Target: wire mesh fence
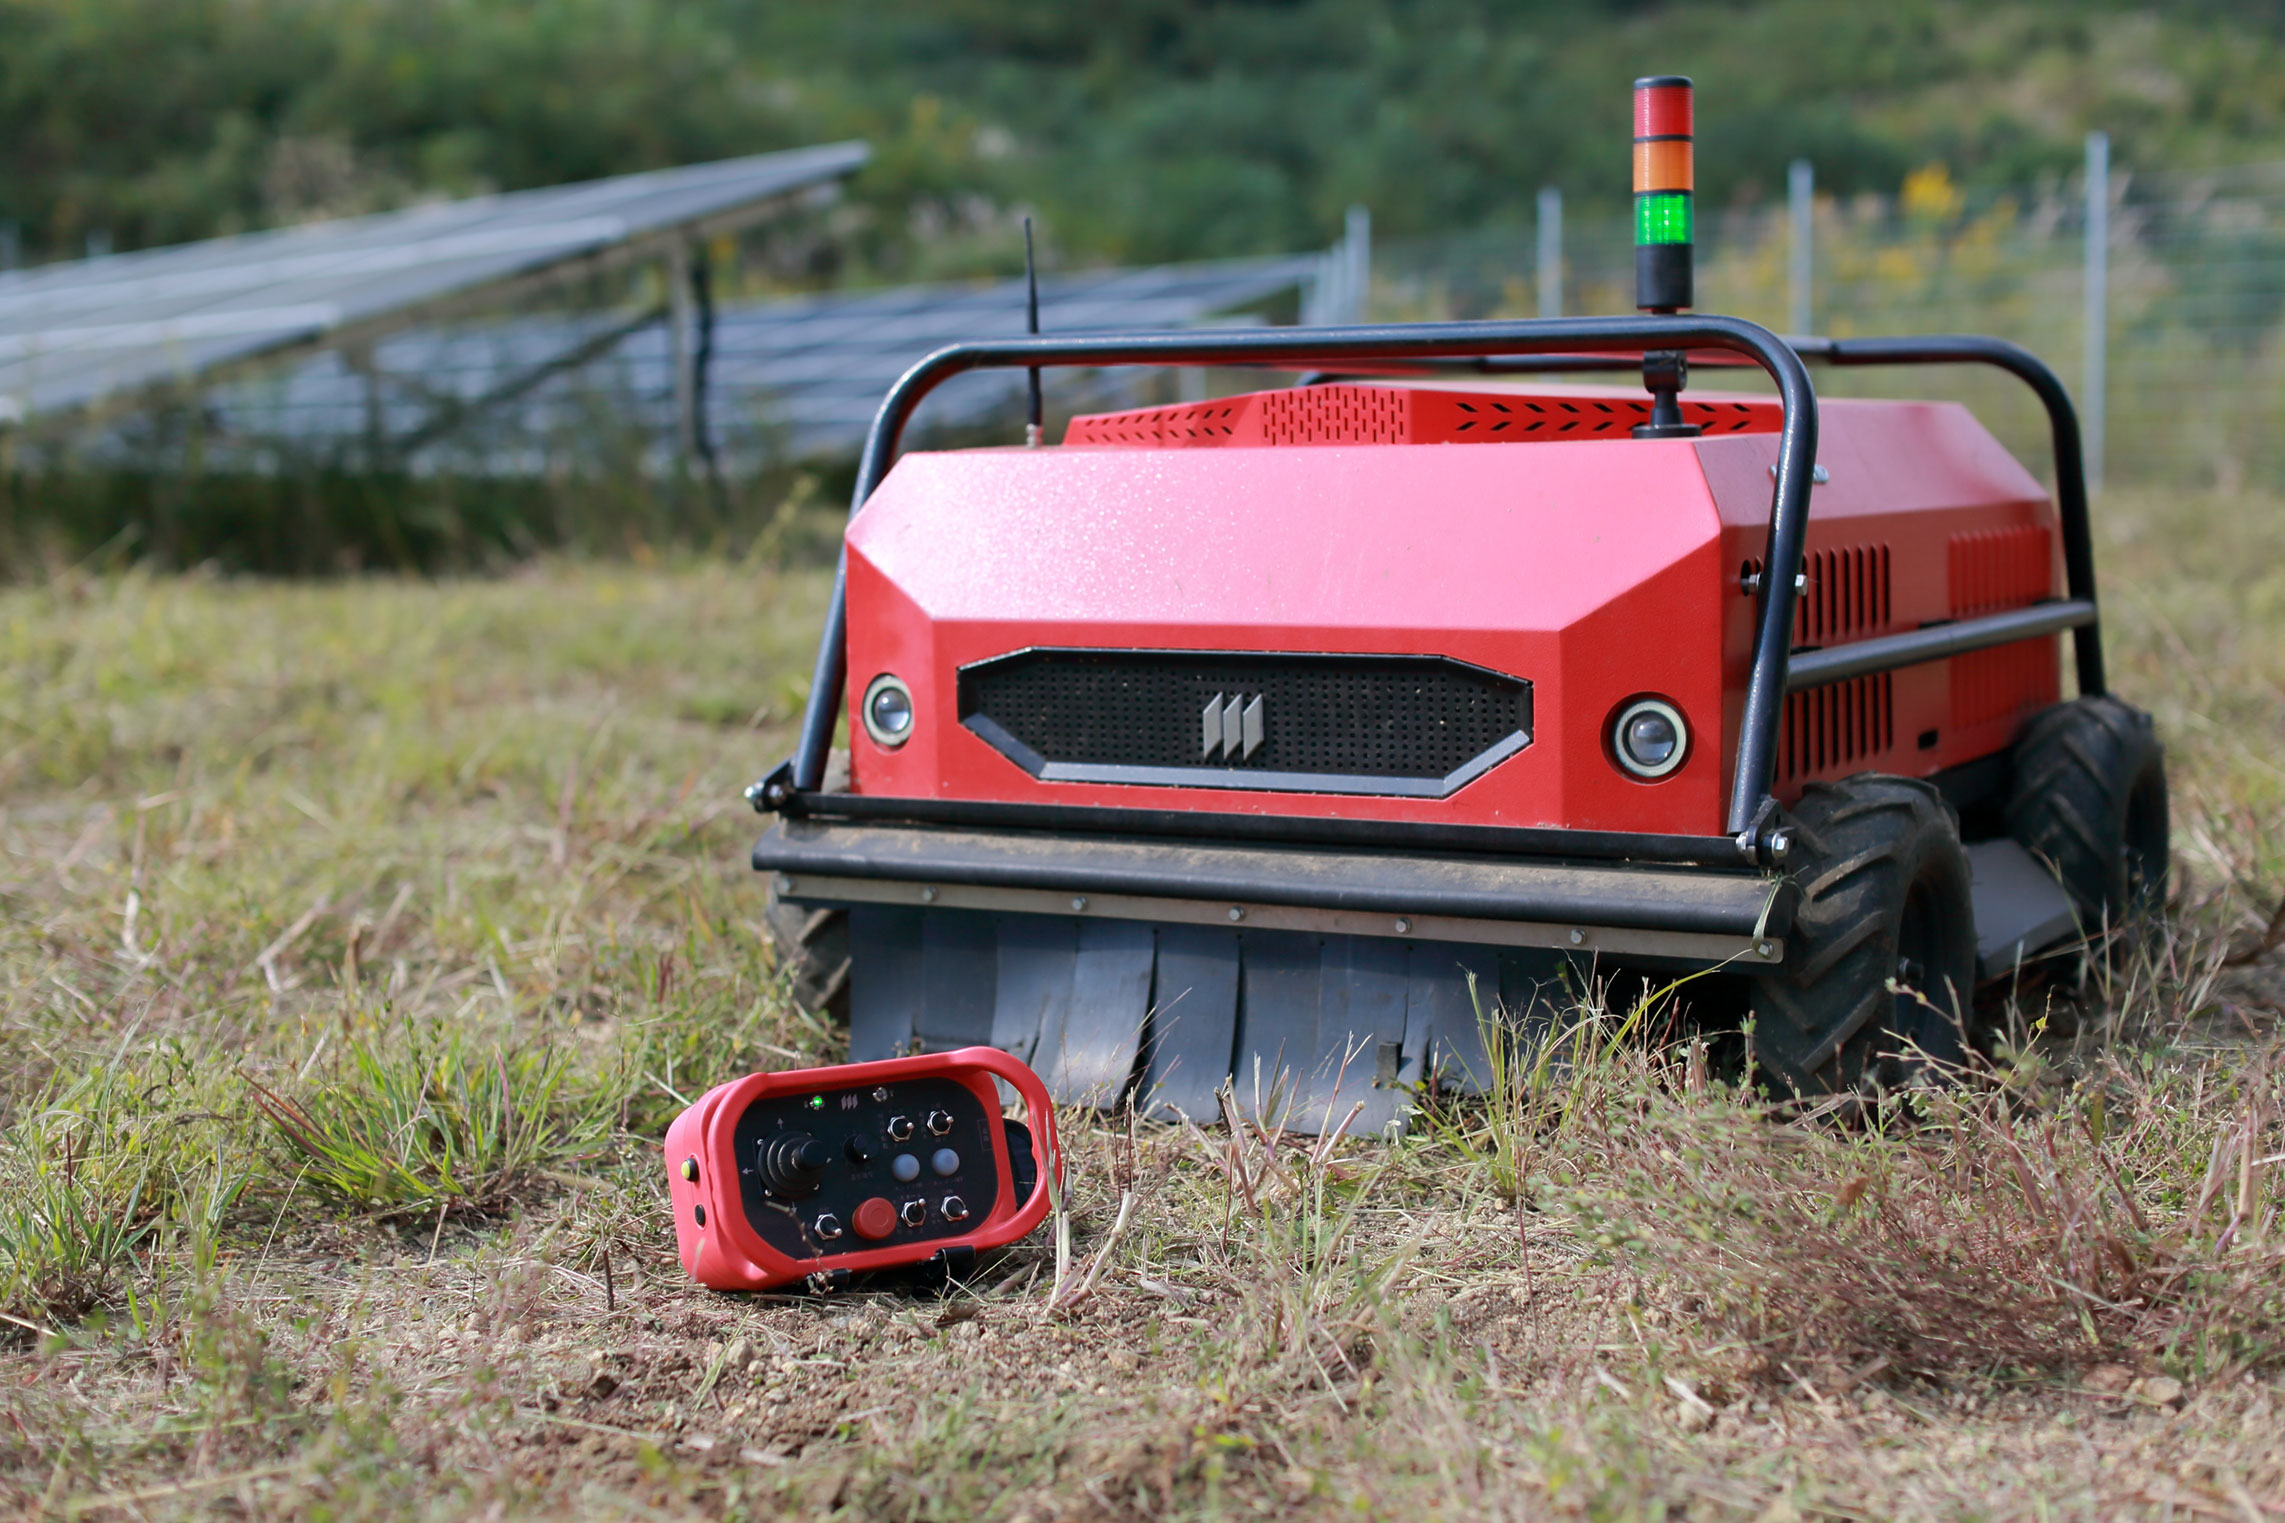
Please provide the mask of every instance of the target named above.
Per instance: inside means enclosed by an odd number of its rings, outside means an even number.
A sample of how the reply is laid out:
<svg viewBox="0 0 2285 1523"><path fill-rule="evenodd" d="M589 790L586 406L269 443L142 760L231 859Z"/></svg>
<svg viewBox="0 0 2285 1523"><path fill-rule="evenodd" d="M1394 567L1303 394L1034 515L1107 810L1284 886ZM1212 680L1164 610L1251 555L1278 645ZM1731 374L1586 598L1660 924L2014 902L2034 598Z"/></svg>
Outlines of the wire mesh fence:
<svg viewBox="0 0 2285 1523"><path fill-rule="evenodd" d="M2200 173L2113 175L2108 216L2104 462L2108 480L2198 488L2285 487L2285 163ZM2011 339L2041 354L2087 400L2087 197L2078 177L2006 190L1966 191L1932 168L1913 174L1896 195L1816 198L1811 204L1808 310L1813 331L1838 336L1976 331ZM1543 312L1536 228L1526 225L1380 246L1376 267L1375 314L1392 318L1522 316ZM1697 305L1789 330L1800 311L1793 218L1784 203L1705 215L1699 228ZM1966 401L2025 459L2044 459L2045 420L2026 392L2003 377L1964 372L1819 372L1818 386L1829 394L1946 396ZM1622 312L1633 306L1633 250L1625 209L1617 204L1564 209L1560 310ZM1700 386L1753 385L1724 375Z"/></svg>

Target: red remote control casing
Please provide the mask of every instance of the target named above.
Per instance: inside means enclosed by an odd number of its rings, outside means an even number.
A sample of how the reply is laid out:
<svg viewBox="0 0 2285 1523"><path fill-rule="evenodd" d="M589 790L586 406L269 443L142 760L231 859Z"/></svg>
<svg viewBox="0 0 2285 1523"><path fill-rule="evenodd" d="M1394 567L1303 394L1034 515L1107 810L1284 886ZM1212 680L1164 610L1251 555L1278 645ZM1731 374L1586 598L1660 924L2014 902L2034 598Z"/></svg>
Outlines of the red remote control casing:
<svg viewBox="0 0 2285 1523"><path fill-rule="evenodd" d="M1023 1062L996 1048L979 1046L876 1062L751 1075L708 1091L669 1127L664 1148L680 1261L698 1282L718 1290L768 1290L833 1276L919 1265L948 1250L993 1249L1028 1234L1048 1214L1051 1171L1060 1165L1053 1106L1039 1078ZM995 1079L1007 1081L1024 1099L1027 1124L1004 1122ZM1028 1128L1030 1157L1011 1154L1011 1141L1020 1149Z"/></svg>

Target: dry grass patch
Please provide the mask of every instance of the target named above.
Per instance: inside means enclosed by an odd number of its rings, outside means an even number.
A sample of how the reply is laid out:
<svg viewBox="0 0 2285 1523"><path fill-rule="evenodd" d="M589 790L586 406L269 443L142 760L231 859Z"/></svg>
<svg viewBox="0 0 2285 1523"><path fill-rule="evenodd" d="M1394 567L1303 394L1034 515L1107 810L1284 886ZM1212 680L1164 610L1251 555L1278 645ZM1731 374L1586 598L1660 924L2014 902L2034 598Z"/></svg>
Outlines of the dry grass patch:
<svg viewBox="0 0 2285 1523"><path fill-rule="evenodd" d="M2285 591L2273 504L2114 498L2111 598L2120 689L2154 704L2173 753L2182 866L2171 938L2076 1000L2026 992L1989 1072L1855 1124L1775 1113L1711 1075L1663 1006L1575 1011L1570 1040L1511 1072L1493 1100L1441 1106L1406 1138L1321 1145L1252 1126L1191 1131L1066 1118L1073 1159L1061 1292L1052 1233L1015 1246L950 1297L723 1298L683 1282L664 1217L656 1138L686 1098L745 1069L833 1059L840 1035L791 1006L761 941L740 787L786 745L823 579L750 567L543 565L501 581L290 585L139 576L49 583L0 596L0 1454L0 1510L43 1517L839 1516L959 1519L1411 1515L1446 1517L2285 1516L2280 1369L2285 970L2267 933L2285 887Z"/></svg>

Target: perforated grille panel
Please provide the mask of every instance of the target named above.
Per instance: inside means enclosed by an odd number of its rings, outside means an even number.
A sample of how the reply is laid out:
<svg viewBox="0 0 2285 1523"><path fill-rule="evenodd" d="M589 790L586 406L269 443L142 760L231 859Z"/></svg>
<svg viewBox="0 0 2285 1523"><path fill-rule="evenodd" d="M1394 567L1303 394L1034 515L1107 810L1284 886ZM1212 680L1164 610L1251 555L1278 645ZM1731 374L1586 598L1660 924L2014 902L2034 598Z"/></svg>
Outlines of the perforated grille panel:
<svg viewBox="0 0 2285 1523"><path fill-rule="evenodd" d="M1047 763L1063 769L1142 768L1225 774L1223 786L1250 786L1240 775L1274 774L1423 781L1451 778L1491 752L1516 749L1529 735L1531 708L1528 682L1438 657L1280 655L1037 649L981 663L960 673L960 714L972 729L1036 773Z"/></svg>
<svg viewBox="0 0 2285 1523"><path fill-rule="evenodd" d="M1650 420L1650 401L1626 396L1463 392L1442 389L1335 384L1247 394L1206 402L1074 417L1066 429L1066 446L1179 448L1370 444L1487 443L1630 438L1632 427ZM1711 435L1778 431L1782 412L1773 400L1684 401L1683 418Z"/></svg>

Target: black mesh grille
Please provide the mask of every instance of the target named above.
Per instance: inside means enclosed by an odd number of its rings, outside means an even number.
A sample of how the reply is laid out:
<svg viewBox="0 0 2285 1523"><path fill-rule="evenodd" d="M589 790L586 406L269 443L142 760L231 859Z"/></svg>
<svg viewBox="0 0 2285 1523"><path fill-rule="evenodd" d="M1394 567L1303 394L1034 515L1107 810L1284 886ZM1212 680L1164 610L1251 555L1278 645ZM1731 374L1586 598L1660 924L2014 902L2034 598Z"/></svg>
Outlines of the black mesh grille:
<svg viewBox="0 0 2285 1523"><path fill-rule="evenodd" d="M1420 779L1443 779L1531 725L1529 683L1444 658L1038 650L981 663L960 674L961 719L984 718L1048 763ZM1225 704L1261 701L1258 745L1206 751L1205 710L1219 697Z"/></svg>

